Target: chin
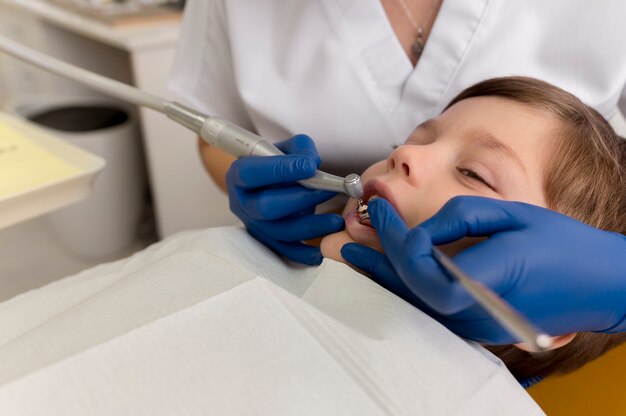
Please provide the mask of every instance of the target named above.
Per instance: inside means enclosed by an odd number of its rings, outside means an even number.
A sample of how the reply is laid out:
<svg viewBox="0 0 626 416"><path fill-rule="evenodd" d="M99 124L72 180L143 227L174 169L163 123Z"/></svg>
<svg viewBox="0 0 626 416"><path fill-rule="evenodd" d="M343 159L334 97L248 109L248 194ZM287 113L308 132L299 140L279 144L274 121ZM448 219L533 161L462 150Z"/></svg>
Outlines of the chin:
<svg viewBox="0 0 626 416"><path fill-rule="evenodd" d="M345 260L341 255L340 251L343 246L348 243L356 242L347 231L344 230L333 234L330 234L323 238L320 247L323 257L337 261L345 264L360 274L364 274L364 272Z"/></svg>
<svg viewBox="0 0 626 416"><path fill-rule="evenodd" d="M322 239L320 247L323 257L328 258L348 264L343 258L340 251L343 246L344 245L351 242L355 242L347 231L343 230L342 231L332 234L327 235Z"/></svg>

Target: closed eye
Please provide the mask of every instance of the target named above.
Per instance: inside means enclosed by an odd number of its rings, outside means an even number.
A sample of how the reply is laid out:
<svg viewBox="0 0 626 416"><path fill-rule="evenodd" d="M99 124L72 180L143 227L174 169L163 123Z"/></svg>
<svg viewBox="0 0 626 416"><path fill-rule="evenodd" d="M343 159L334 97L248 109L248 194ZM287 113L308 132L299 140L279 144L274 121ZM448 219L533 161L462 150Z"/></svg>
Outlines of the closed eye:
<svg viewBox="0 0 626 416"><path fill-rule="evenodd" d="M474 171L473 170L461 167L457 167L457 171L462 175L474 180L481 182L495 192L496 192L495 188L478 174Z"/></svg>

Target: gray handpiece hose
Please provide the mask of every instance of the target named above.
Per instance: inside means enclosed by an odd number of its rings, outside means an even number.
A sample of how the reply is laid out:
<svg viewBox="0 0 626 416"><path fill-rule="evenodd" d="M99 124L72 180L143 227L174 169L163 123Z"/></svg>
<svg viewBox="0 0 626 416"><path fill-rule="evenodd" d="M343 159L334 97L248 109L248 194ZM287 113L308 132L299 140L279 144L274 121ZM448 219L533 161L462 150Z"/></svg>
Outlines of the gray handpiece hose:
<svg viewBox="0 0 626 416"><path fill-rule="evenodd" d="M0 35L0 50L16 58L52 73L85 84L98 91L136 105L146 107L162 112L165 104L166 100L144 91L75 66L40 52Z"/></svg>
<svg viewBox="0 0 626 416"><path fill-rule="evenodd" d="M207 143L237 157L256 156L270 156L285 155L279 149L261 137L225 120L215 117L209 117L176 102L170 102L165 105L164 112L167 116L194 131ZM308 189L319 189L341 193L345 193L353 198L360 198L363 192L359 176L354 174L349 175L345 178L317 170L314 176L297 182Z"/></svg>
<svg viewBox="0 0 626 416"><path fill-rule="evenodd" d="M37 51L3 36L0 36L0 50L10 55L50 72L87 85L99 91L136 105L147 107L166 114L171 119L189 128L195 132L207 142L237 157L282 155L283 153L268 142L248 131L218 118L209 117L175 102L170 102L152 94L72 65ZM308 188L319 189L337 192L344 192L354 198L362 197L362 188L359 176L354 174L344 178L317 171L314 177L298 182Z"/></svg>

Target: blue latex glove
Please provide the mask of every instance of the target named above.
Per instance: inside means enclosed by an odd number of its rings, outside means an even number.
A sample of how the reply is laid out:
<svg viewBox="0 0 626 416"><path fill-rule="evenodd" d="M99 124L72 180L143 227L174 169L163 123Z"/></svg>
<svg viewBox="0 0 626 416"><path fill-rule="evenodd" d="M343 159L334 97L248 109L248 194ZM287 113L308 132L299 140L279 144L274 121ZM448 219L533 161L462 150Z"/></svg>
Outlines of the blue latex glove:
<svg viewBox="0 0 626 416"><path fill-rule="evenodd" d="M453 198L435 216L413 229L409 229L391 205L383 199L370 201L368 209L373 225L377 230L387 257L356 243L346 244L341 251L346 260L373 276L374 280L427 312L459 335L485 343L508 344L516 341L477 304L457 282L448 277L432 256L432 246L449 243L465 236L486 236L490 237L454 256L454 260L464 271L496 292L540 328L554 336L581 331L618 332L626 330L626 238L619 234L602 231L555 212L528 204L465 196Z"/></svg>
<svg viewBox="0 0 626 416"><path fill-rule="evenodd" d="M294 182L311 177L321 162L313 141L306 135L298 135L275 145L282 151L288 155L267 157L249 157L236 160L227 172L226 179L231 210L245 225L250 234L278 253L296 262L312 265L321 264L322 258L319 248L302 243L302 240L314 239L343 229L344 223L342 216L331 214L313 215L315 206L332 198L336 193L307 189Z"/></svg>

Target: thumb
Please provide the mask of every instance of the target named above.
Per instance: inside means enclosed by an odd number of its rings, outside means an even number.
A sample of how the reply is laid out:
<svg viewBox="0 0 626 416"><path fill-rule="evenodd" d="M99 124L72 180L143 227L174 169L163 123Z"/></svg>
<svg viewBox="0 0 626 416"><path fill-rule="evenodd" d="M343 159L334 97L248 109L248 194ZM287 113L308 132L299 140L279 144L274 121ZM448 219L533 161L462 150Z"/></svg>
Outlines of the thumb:
<svg viewBox="0 0 626 416"><path fill-rule="evenodd" d="M422 223L420 227L430 234L434 245L446 244L468 236L474 237L489 236L498 232L517 229L524 226L520 216L522 208L527 205L514 202L497 200L488 198L471 196L458 196L449 200L434 216Z"/></svg>
<svg viewBox="0 0 626 416"><path fill-rule="evenodd" d="M354 266L371 276L373 280L390 290L397 293L391 286L395 286L395 281L401 282L394 269L387 257L373 249L357 243L347 243L341 249L341 254L343 258ZM384 282L389 282L389 284L384 284Z"/></svg>
<svg viewBox="0 0 626 416"><path fill-rule="evenodd" d="M315 161L318 166L321 162L321 160L313 140L309 136L302 134L298 134L286 140L276 143L275 146L280 150L286 154L296 154L309 156Z"/></svg>
<svg viewBox="0 0 626 416"><path fill-rule="evenodd" d="M386 200L381 198L377 198L368 202L368 212L370 216L371 225L376 229L382 245L387 255L393 255L398 252L398 248L402 245L410 229L392 205Z"/></svg>
<svg viewBox="0 0 626 416"><path fill-rule="evenodd" d="M423 311L435 317L436 313L417 297L411 290L402 280L387 257L373 249L357 243L348 243L343 246L341 250L342 257L356 267L368 274L371 279L378 284L393 293L394 293Z"/></svg>

